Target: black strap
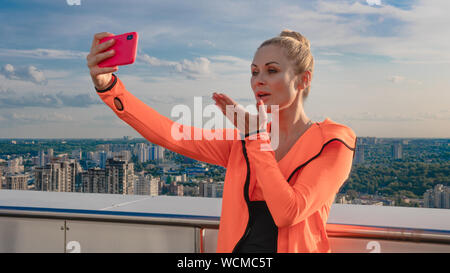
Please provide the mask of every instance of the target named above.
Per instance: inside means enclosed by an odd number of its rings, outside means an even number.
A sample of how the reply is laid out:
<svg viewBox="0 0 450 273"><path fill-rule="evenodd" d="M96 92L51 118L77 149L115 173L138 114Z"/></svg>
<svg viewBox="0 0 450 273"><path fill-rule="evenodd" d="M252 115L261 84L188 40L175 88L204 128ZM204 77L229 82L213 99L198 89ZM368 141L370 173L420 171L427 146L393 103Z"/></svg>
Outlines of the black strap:
<svg viewBox="0 0 450 273"><path fill-rule="evenodd" d="M258 128L258 130L245 134L245 135L241 133L242 140L243 139L244 139L248 137L249 136L260 133L265 132L266 132L266 129L263 129L259 130Z"/></svg>
<svg viewBox="0 0 450 273"><path fill-rule="evenodd" d="M98 89L94 86L97 92L102 93L106 92L110 90L114 87L117 82L117 76L114 74L111 75L114 77L114 81L113 82L108 88L101 90Z"/></svg>

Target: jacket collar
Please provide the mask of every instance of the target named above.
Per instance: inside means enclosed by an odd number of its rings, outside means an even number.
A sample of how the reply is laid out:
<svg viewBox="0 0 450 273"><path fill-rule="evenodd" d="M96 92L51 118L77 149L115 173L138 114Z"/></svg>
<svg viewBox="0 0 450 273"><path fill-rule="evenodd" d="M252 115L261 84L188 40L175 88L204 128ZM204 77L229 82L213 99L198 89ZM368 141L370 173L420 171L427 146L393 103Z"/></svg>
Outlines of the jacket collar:
<svg viewBox="0 0 450 273"><path fill-rule="evenodd" d="M324 121L315 123L303 133L300 137L290 149L288 153L279 161L280 167L287 179L289 179L292 173L300 166L307 164L311 160L320 154L324 146L330 142L335 140L340 141L350 149L355 149L356 143L356 136L350 128L344 125L335 122L328 118L327 117ZM272 121L267 125L267 129L270 133Z"/></svg>

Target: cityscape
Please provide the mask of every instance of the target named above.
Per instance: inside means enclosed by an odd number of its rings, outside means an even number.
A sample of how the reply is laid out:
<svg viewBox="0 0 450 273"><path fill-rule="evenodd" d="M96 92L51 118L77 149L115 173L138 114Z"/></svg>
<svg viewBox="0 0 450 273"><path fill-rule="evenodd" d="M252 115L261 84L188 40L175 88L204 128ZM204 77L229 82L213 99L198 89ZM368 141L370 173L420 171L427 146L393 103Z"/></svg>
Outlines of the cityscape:
<svg viewBox="0 0 450 273"><path fill-rule="evenodd" d="M19 190L140 195L156 196L165 195L221 198L226 168L194 160L171 151L142 139L125 136L121 139L0 139L0 190ZM336 196L335 203L387 206L403 206L450 209L450 139L406 139L359 137L351 173Z"/></svg>

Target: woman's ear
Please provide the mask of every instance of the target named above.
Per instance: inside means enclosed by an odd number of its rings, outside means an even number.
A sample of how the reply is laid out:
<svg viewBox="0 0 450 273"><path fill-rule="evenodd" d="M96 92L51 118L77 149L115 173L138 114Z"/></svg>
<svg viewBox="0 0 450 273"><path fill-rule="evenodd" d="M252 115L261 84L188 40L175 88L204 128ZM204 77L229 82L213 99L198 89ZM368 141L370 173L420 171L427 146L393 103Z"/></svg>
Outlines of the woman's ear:
<svg viewBox="0 0 450 273"><path fill-rule="evenodd" d="M311 83L311 71L307 70L308 71L304 71L301 75L302 81L303 86L302 84L302 89L305 89L309 87Z"/></svg>
<svg viewBox="0 0 450 273"><path fill-rule="evenodd" d="M311 72L308 70L297 75L296 81L295 85L296 83L297 90L303 90L309 87L311 82Z"/></svg>

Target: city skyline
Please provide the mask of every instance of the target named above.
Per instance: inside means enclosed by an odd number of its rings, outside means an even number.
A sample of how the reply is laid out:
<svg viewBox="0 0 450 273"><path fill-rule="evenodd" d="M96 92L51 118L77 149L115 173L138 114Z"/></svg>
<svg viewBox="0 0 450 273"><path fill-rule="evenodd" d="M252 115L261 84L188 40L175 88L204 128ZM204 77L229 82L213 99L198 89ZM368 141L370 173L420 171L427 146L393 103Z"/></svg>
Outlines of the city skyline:
<svg viewBox="0 0 450 273"><path fill-rule="evenodd" d="M327 118L348 125L361 137L396 138L450 138L449 82L446 75L450 74L449 29L443 28L450 20L445 12L450 6L449 1L365 1L361 0L331 1L280 1L262 4L238 1L200 1L196 4L167 1L108 1L81 1L81 5L68 5L66 1L4 1L0 10L0 33L4 38L0 46L0 139L113 139L127 137L142 138L136 131L117 117L101 100L95 92L86 65L86 59L94 33L107 31L118 34L136 30L140 34L136 64L121 67L117 73L130 92L163 115L177 121L171 114L172 108L181 103L194 110L194 97L202 97L204 107L213 103L211 96L214 91L223 92L245 106L254 104L253 92L250 87L250 65L255 51L261 42L278 34L283 29L288 28L304 34L310 41L315 63L311 92L305 104L305 111L312 120L319 122Z"/></svg>
<svg viewBox="0 0 450 273"><path fill-rule="evenodd" d="M213 197L221 194L221 187L224 177L224 168L193 160L173 153L157 145L144 143L137 139L135 143L125 142L106 143L94 140L80 142L77 146L77 141L48 142L37 150L26 143L17 142L3 143L3 154L0 159L0 189L95 193L156 195L156 179L160 185L158 191L163 195L194 196ZM404 140L369 137L359 139L352 166L352 171L348 179L340 190L336 202L344 204L364 204L397 206L449 208L448 165L447 151L449 146L449 139L418 140ZM116 174L120 176L118 180L111 180ZM219 187L210 185L211 182L219 183ZM182 185L173 184L174 180ZM56 171L62 175L55 176Z"/></svg>

